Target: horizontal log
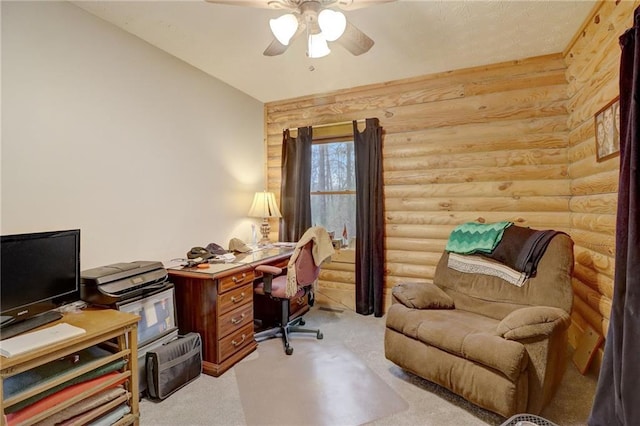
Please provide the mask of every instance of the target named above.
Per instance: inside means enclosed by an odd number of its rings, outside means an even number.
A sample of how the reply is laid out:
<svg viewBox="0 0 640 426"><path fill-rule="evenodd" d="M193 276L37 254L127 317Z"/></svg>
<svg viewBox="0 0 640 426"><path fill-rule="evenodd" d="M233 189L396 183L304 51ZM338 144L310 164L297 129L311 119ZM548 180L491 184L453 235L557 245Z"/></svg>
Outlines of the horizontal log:
<svg viewBox="0 0 640 426"><path fill-rule="evenodd" d="M608 223L611 224L611 216L616 214L617 210L617 202L618 198L617 193L596 193L596 194L576 196L572 197L569 203L570 211L576 213L582 213L596 215L600 218L602 224ZM586 229L589 227L583 226L577 226L577 227ZM615 227L615 217L613 220L613 224ZM578 215L572 215L576 217L581 217Z"/></svg>
<svg viewBox="0 0 640 426"><path fill-rule="evenodd" d="M320 272L319 279L323 281L327 281L345 283L349 284L355 283L355 272L343 271L338 271L326 269L322 269Z"/></svg>
<svg viewBox="0 0 640 426"><path fill-rule="evenodd" d="M569 196L554 196L538 197L530 196L528 197L462 197L442 198L438 197L424 198L391 198L386 200L385 205L387 211L496 211L561 212L566 215L569 205Z"/></svg>
<svg viewBox="0 0 640 426"><path fill-rule="evenodd" d="M517 146L514 141L523 141L527 146L543 148L556 148L565 146L565 134L568 130L565 114L534 119L530 118L503 120L479 123L463 123L457 126L443 127L424 127L416 130L400 129L392 133L386 128L383 137L383 148L386 152L387 148L394 149L410 145L418 145L425 144L432 149L438 148L427 142L439 142L446 140L446 144L440 144L441 153L454 152L464 152L466 148L471 151L495 150L504 149L504 143L512 143L511 147Z"/></svg>
<svg viewBox="0 0 640 426"><path fill-rule="evenodd" d="M595 128L593 120L588 120L578 125L570 130L568 136L568 143L569 147L573 147L579 144L585 143L587 140L591 140L591 145L587 145L592 148L595 154ZM570 152L569 161L572 162L579 158L571 158L571 150Z"/></svg>
<svg viewBox="0 0 640 426"><path fill-rule="evenodd" d="M613 299L613 286L614 286L612 278L606 275L602 274L577 262L574 266L573 277L578 280L609 299Z"/></svg>
<svg viewBox="0 0 640 426"><path fill-rule="evenodd" d="M386 288L392 289L396 285L404 283L433 283L432 279L424 278L407 277L399 276L386 276L385 287Z"/></svg>
<svg viewBox="0 0 640 426"><path fill-rule="evenodd" d="M385 187L385 199L412 197L431 197L452 196L459 197L476 196L480 193L487 197L501 196L514 197L542 196L555 195L570 195L570 189L569 180L565 179L558 179L554 180L546 180L542 186L538 180L520 181L482 182L444 183L433 185L419 185L415 184L403 185L392 185Z"/></svg>
<svg viewBox="0 0 640 426"><path fill-rule="evenodd" d="M582 229L584 230L608 234L614 235L616 227L616 215L608 213L606 214L593 213L595 214L583 213L573 213L571 216L571 220L572 228ZM572 205L571 207L572 211L576 206ZM573 198L570 204L573 204Z"/></svg>
<svg viewBox="0 0 640 426"><path fill-rule="evenodd" d="M354 263L346 263L331 261L333 262L328 262L323 264L322 266L322 270L325 271L338 271L353 272L355 271L355 267Z"/></svg>
<svg viewBox="0 0 640 426"><path fill-rule="evenodd" d="M453 168L449 169L422 170L384 171L383 176L385 185L400 185L417 184L470 182L516 180L543 180L550 179L555 180L567 178L567 166L558 164L559 165L532 165L497 167L469 167L462 169Z"/></svg>
<svg viewBox="0 0 640 426"><path fill-rule="evenodd" d="M447 144L442 144L443 138L435 137L428 138L424 136L425 132L421 132L421 140L401 143L390 143L391 135L384 138L383 155L386 159L419 157L431 155L447 155L481 153L489 153L519 149L533 150L542 149L564 149L567 145L567 134L558 132L551 134L536 134L532 135L513 133L506 135L494 133L486 135L484 139L472 134L466 137L462 134L458 135L461 139L457 140L447 139ZM408 139L407 133L399 133L391 136L401 136Z"/></svg>
<svg viewBox="0 0 640 426"><path fill-rule="evenodd" d="M386 171L407 170L441 169L476 167L503 167L525 165L560 164L566 164L566 149L512 149L508 151L495 151L488 155L484 152L457 154L450 154L383 158L383 166Z"/></svg>
<svg viewBox="0 0 640 426"><path fill-rule="evenodd" d="M594 310L598 312L603 318L610 318L611 309L612 303L610 298L604 296L596 290L580 281L573 279L572 284L574 294L578 296Z"/></svg>
<svg viewBox="0 0 640 426"><path fill-rule="evenodd" d="M544 212L540 212L527 214L522 212L407 212L393 212L385 211L385 219L388 224L411 224L418 225L422 224L429 225L458 225L465 222L471 222L476 221L482 223L489 223L503 221L510 221L522 226L528 226L534 228L570 229L570 218L568 214Z"/></svg>
<svg viewBox="0 0 640 426"><path fill-rule="evenodd" d="M568 171L570 176L575 179L587 176L591 176L595 174L613 170L618 171L619 169L619 160L614 162L612 158L601 162L597 162L595 155L594 156L585 158L574 162L569 165Z"/></svg>
<svg viewBox="0 0 640 426"><path fill-rule="evenodd" d="M448 225L436 225L396 224L387 224L385 227L385 236L390 237L400 237L423 238L441 239L446 240L448 239L451 232L456 225L452 224Z"/></svg>
<svg viewBox="0 0 640 426"><path fill-rule="evenodd" d="M600 333L606 336L606 327L605 320L597 311L593 309L584 301L579 297L574 297L573 308L575 310L583 317L590 326Z"/></svg>
<svg viewBox="0 0 640 426"><path fill-rule="evenodd" d="M571 193L576 196L611 193L617 193L618 189L618 178L619 172L616 170L610 170L593 175L574 179L571 182ZM616 161L616 159L612 159L611 161Z"/></svg>
<svg viewBox="0 0 640 426"><path fill-rule="evenodd" d="M605 255L614 256L615 254L615 235L601 233L578 229L572 229L571 235L576 245L592 250Z"/></svg>
<svg viewBox="0 0 640 426"><path fill-rule="evenodd" d="M500 92L512 90L517 90L525 88L551 86L555 85L566 84L566 69L555 69L546 71L517 76L508 79L502 78L498 79L478 80L468 82L464 84L464 92L465 96L471 96L483 94Z"/></svg>
<svg viewBox="0 0 640 426"><path fill-rule="evenodd" d="M598 273L603 274L612 279L614 276L615 258L580 246L574 246L574 256L575 262ZM613 284L608 287L609 292L603 292L607 297L612 298L613 290L612 292Z"/></svg>
<svg viewBox="0 0 640 426"><path fill-rule="evenodd" d="M416 251L438 253L442 253L448 240L438 239L403 238L391 237L387 237L385 240L385 248L388 250L395 250Z"/></svg>
<svg viewBox="0 0 640 426"><path fill-rule="evenodd" d="M434 253L436 252L423 252L403 250L392 250L388 249L385 253L385 259L388 264L407 264L431 266L432 267L437 265L442 255L442 252Z"/></svg>
<svg viewBox="0 0 640 426"><path fill-rule="evenodd" d="M393 276L401 276L405 277L422 279L427 278L433 278L435 271L435 267L426 265L405 264L401 264L395 263L394 264L388 263L386 266L386 274Z"/></svg>

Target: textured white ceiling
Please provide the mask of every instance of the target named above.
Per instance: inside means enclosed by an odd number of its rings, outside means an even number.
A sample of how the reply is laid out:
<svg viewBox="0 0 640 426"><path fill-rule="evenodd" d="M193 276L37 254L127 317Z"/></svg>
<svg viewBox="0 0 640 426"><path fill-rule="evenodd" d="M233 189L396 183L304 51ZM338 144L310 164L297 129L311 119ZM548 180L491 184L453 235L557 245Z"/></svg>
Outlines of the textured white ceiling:
<svg viewBox="0 0 640 426"><path fill-rule="evenodd" d="M268 19L282 15L283 11L207 3L203 0L159 1L72 1L76 5L125 30L261 101L266 102L331 91L357 86L559 52L563 51L589 14L596 1L588 0L561 1L557 0L532 1L528 0L459 1L443 0L402 0L346 12L347 19L375 41L373 48L362 56L354 56L335 43L332 47L332 53L325 58L311 59L306 57L304 40L296 39L284 54L276 57L266 57L261 54L272 39L268 24Z"/></svg>

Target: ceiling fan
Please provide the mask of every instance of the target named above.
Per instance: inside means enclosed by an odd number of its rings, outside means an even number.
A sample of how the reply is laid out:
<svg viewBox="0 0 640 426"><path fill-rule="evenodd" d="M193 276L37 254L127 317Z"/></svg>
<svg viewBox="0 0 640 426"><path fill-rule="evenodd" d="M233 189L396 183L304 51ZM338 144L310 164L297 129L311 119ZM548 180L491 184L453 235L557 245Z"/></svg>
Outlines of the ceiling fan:
<svg viewBox="0 0 640 426"><path fill-rule="evenodd" d="M290 10L290 12L275 19L270 19L270 25L274 38L262 54L266 56L275 56L283 54L287 49L291 41L301 35L306 33L307 43L307 55L312 58L317 58L327 55L330 51L327 42L337 42L354 55L360 55L370 50L374 43L372 39L356 27L347 21L345 15L331 8L335 7L347 11L353 10L373 5L391 2L396 0L205 0L212 3L262 8Z"/></svg>

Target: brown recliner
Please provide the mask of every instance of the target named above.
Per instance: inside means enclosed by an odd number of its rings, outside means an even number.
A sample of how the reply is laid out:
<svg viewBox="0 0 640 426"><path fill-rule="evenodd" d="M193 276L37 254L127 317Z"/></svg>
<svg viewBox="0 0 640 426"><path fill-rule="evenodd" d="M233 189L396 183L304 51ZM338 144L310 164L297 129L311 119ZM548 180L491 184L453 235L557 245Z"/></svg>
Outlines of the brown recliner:
<svg viewBox="0 0 640 426"><path fill-rule="evenodd" d="M448 389L477 405L506 417L519 413L539 414L552 398L563 376L567 362L567 334L573 297L571 278L573 267L573 243L568 235L560 233L553 237L539 263L536 274L519 287L498 277L476 273L459 272L448 267L449 253L445 252L439 261L433 283L406 283L395 286L392 291L393 301L387 315L384 346L387 358L404 369Z"/></svg>

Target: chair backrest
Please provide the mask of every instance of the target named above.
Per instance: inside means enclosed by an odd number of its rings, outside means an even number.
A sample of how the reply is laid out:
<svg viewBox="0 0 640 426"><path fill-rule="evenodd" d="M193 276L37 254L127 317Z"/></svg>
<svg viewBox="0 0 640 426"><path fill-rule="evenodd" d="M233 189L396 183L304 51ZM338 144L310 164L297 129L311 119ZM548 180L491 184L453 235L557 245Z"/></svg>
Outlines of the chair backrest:
<svg viewBox="0 0 640 426"><path fill-rule="evenodd" d="M315 264L312 251L314 242L313 239L303 246L296 260L295 266L296 270L296 279L299 287L306 286L312 284L319 277L320 268Z"/></svg>

